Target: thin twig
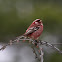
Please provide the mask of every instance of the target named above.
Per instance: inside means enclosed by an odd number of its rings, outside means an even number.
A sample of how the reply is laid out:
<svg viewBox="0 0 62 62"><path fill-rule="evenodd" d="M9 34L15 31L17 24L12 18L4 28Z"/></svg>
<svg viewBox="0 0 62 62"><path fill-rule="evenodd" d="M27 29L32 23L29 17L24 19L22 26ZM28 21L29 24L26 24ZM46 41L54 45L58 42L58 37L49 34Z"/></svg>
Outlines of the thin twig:
<svg viewBox="0 0 62 62"><path fill-rule="evenodd" d="M43 56L44 54L42 48L41 50L41 62L43 62L44 58L43 60Z"/></svg>
<svg viewBox="0 0 62 62"><path fill-rule="evenodd" d="M50 43L53 45L62 45L62 43Z"/></svg>
<svg viewBox="0 0 62 62"><path fill-rule="evenodd" d="M5 49L8 45L11 45L18 41L20 41L20 38L23 38L25 36L18 36L20 37L16 37L16 39L12 41L13 40L8 41L10 42L8 43L7 44L2 46L2 48L0 48L0 51Z"/></svg>
<svg viewBox="0 0 62 62"><path fill-rule="evenodd" d="M3 46L0 50L7 48L5 47L12 44L18 41L25 40L32 41L33 45L35 42L34 41L36 40L28 39L30 38L24 39L24 36L18 36L20 37L16 37L18 38L12 41L11 39L9 43ZM49 46L55 49L60 53L62 53L62 50L61 52L59 48L58 50L58 48L53 45L55 45L60 44L58 45L62 44L62 43L58 43L54 44L53 43L51 44L45 41L39 40L38 41L39 44ZM22 40L22 38L23 38L23 39Z"/></svg>
<svg viewBox="0 0 62 62"><path fill-rule="evenodd" d="M50 46L50 47L55 49L57 51L62 54L62 51L58 48L54 46L54 45L49 43L45 41L41 41L40 39L39 43L42 45Z"/></svg>
<svg viewBox="0 0 62 62"><path fill-rule="evenodd" d="M11 45L17 42L18 41L23 41L24 40L31 41L31 43L35 45L35 44L38 45L45 45L49 47L53 48L57 51L62 54L62 51L53 45L62 45L62 43L51 43L51 44L45 41L39 40L38 39L36 43L36 40L31 40L33 39L26 38L23 36L18 36L20 37L16 37L16 39L12 41L13 40L8 41L10 42L8 43L7 44L2 46L2 48L0 48L0 50L4 50L8 45ZM42 56L43 53L41 49L41 62L43 62L43 54ZM33 53L37 54L35 52ZM34 49L32 50L35 51Z"/></svg>

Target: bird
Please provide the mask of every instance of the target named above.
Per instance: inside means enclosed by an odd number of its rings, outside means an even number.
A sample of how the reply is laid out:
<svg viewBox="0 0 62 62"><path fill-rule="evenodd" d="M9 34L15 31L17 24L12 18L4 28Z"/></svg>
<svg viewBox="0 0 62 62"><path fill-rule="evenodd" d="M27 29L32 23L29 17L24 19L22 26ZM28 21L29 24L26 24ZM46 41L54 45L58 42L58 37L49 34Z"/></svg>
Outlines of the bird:
<svg viewBox="0 0 62 62"><path fill-rule="evenodd" d="M24 34L15 38L17 39L12 41L16 41L19 42L19 39L24 37L23 43L24 41L25 43L25 39L28 37L31 39L35 40L36 43L43 31L43 25L42 20L38 19L37 19L35 20L34 20L30 26L29 26ZM11 45L11 40L10 43Z"/></svg>
<svg viewBox="0 0 62 62"><path fill-rule="evenodd" d="M42 20L38 19L36 19L36 21L35 19L29 27L28 27L26 31L23 35L23 36L28 37L34 40L35 40L34 45L38 48L39 48L38 41L37 41L42 33L43 31L43 25ZM37 56L37 54L32 44L31 49L32 47L34 54L35 52L35 58L39 58ZM38 50L41 57L41 50L42 49ZM24 41L25 41L25 40L24 39ZM30 42L31 42L31 41L30 40Z"/></svg>
<svg viewBox="0 0 62 62"><path fill-rule="evenodd" d="M23 35L24 36L28 37L32 39L37 40L39 38L43 31L43 25L42 20L38 19L35 20L31 23L33 24L31 24Z"/></svg>

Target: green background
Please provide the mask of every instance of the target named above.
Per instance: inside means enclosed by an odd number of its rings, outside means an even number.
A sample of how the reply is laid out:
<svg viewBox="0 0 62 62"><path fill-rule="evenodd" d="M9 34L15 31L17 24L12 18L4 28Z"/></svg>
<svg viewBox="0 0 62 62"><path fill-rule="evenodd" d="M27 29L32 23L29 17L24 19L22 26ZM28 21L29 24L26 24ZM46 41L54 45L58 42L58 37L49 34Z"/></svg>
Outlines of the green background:
<svg viewBox="0 0 62 62"><path fill-rule="evenodd" d="M31 23L36 19L38 19L38 18L43 20L44 28L44 30L42 36L40 38L44 39L43 40L49 41L53 39L54 40L53 38L49 40L49 39L47 40L42 38L44 38L46 35L46 38L49 34L51 36L52 34L52 38L54 36L58 38L57 42L60 43L58 42L62 42L62 0L0 0L0 42L2 43L6 43L11 39L18 36L22 35L26 30ZM45 50L44 61L45 62L62 62L62 56L56 52L55 52L48 54ZM62 46L59 46L60 49L62 49ZM49 55L51 56L48 56Z"/></svg>

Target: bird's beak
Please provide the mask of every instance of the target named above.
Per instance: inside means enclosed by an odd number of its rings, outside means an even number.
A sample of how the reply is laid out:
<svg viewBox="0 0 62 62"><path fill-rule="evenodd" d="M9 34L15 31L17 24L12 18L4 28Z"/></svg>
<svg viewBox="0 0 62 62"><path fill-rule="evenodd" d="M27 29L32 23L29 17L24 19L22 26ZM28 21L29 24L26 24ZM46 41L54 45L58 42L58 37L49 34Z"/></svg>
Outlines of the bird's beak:
<svg viewBox="0 0 62 62"><path fill-rule="evenodd" d="M42 20L39 21L42 22Z"/></svg>

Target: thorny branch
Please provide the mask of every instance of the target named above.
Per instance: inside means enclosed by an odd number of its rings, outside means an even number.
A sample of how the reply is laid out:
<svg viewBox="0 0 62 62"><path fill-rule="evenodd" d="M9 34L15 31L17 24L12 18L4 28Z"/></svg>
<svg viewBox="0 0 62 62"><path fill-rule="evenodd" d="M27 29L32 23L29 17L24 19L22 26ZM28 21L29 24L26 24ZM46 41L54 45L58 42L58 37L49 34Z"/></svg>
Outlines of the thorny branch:
<svg viewBox="0 0 62 62"><path fill-rule="evenodd" d="M17 42L25 40L32 41L30 42L36 46L43 45L45 45L54 49L60 53L62 54L62 51L53 45L62 45L62 43L53 43L51 44L45 41L39 40L33 40L29 38L27 38L23 36L19 36L18 38L17 36L15 40L10 40L8 44L7 42L7 44L2 46L2 48L0 48L0 51L5 49L7 47L5 46L11 45ZM34 52L37 58L37 55L34 49L32 48L33 50L33 54ZM42 53L43 53L41 49L41 55L43 58ZM42 59L41 62L43 62L43 59L41 58Z"/></svg>

